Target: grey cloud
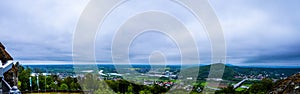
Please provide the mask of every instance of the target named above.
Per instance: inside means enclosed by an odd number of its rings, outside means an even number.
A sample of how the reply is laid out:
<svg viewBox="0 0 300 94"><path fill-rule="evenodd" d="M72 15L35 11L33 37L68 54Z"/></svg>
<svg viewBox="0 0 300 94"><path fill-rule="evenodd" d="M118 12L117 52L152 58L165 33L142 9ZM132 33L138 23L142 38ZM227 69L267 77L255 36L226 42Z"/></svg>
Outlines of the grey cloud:
<svg viewBox="0 0 300 94"><path fill-rule="evenodd" d="M300 44L299 33L300 12L296 10L300 8L297 0L288 1L274 0L265 0L267 1L255 0L248 1L242 0L209 0L219 18L224 31L227 45L228 63L235 64L255 64L261 62L268 64L279 64L285 62L293 64L299 62ZM53 0L45 1L37 1L33 0L27 1L17 1L18 2L5 1L1 1L0 11L2 15L0 15L0 38L11 54L18 59L23 60L56 60L58 61L71 60L72 54L72 42L73 32L75 29L77 20L87 1L83 0L77 1L57 1ZM98 32L96 43L96 56L98 62L111 62L111 44L116 26L120 24L128 16L134 14L135 10L144 10L138 6L127 5L115 10L117 12L106 19L106 23L102 32ZM209 40L202 27L186 9L179 7L167 7L162 3L155 6L150 6L144 9L150 9L157 10L164 9L174 16L178 17L191 31L193 36L197 43L201 63L210 63L211 53ZM130 57L137 62L148 62L149 53L153 50L163 50L169 62L177 62L180 57L178 50L174 44L166 38L159 38L155 35L151 36L148 35L138 40L136 44L131 51ZM194 50L189 50L188 41L186 45L183 49L189 53L194 53ZM82 45L82 51L89 47ZM182 39L188 38L192 36L181 36ZM190 62L194 62L196 58L190 58ZM150 4L146 3L139 6L143 7ZM84 35L81 41L86 43ZM181 30L173 26L174 30ZM125 60L127 56L120 58ZM128 10L130 11L122 11L122 9ZM155 39L148 39L150 38L157 38Z"/></svg>

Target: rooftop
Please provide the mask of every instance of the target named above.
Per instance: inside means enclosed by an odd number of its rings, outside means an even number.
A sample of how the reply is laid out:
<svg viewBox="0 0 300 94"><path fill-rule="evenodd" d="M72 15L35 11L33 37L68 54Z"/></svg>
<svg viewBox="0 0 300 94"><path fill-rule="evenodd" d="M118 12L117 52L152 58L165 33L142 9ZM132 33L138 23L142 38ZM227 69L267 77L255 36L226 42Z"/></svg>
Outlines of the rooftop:
<svg viewBox="0 0 300 94"><path fill-rule="evenodd" d="M3 66L5 62L6 63L8 60L13 60L13 59L5 49L5 47L0 41L0 59L2 63Z"/></svg>

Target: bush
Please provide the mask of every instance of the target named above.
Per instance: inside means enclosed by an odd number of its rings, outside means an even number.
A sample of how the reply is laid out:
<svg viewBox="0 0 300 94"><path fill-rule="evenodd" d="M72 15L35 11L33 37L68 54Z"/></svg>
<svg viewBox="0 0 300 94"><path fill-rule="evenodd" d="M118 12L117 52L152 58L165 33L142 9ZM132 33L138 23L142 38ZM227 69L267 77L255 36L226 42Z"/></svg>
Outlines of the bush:
<svg viewBox="0 0 300 94"><path fill-rule="evenodd" d="M68 90L68 85L64 83L60 85L60 90Z"/></svg>

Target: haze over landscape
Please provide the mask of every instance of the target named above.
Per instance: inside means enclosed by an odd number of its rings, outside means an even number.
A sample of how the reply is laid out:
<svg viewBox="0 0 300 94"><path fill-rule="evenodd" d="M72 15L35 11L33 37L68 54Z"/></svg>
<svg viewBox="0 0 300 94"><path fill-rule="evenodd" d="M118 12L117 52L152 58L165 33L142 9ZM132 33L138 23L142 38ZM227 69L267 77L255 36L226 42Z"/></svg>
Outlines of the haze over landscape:
<svg viewBox="0 0 300 94"><path fill-rule="evenodd" d="M294 0L285 1L281 0L267 0L263 2L260 0L253 0L249 1L243 0L209 0L210 3L218 17L224 33L227 47L227 63L233 65L256 66L299 66L300 56L300 40L298 37L300 34L299 20L300 15L298 1ZM7 51L14 57L15 61L19 61L23 64L72 64L72 41L74 32L79 18L89 0L78 0L74 1L68 0L45 0L41 1L31 0L24 1L20 0L6 0L0 2L0 38L1 42L7 46ZM140 11L136 7L164 9L177 17L189 28L193 31L193 35L199 49L200 60L200 64L210 64L210 43L202 28L201 24L194 20L195 19L191 14L187 14L187 9L170 4L171 7L158 4L155 6L147 6L147 1L139 3L146 6L124 6L113 13L111 17L117 17L120 15L125 15L129 11L123 12L122 10L131 10L131 12ZM154 50L163 50L168 62L178 64L178 59L180 55L176 46L172 40L166 36L162 34L154 32L149 32L138 37L131 46L131 51L130 55L132 62L141 63L147 62L148 58L148 53ZM111 41L113 33L108 25L104 30L96 35L96 58L99 64L111 64ZM114 24L118 24L116 20L127 19L123 17L116 18L118 19L108 18L107 24L114 28ZM195 61L191 58L190 62Z"/></svg>

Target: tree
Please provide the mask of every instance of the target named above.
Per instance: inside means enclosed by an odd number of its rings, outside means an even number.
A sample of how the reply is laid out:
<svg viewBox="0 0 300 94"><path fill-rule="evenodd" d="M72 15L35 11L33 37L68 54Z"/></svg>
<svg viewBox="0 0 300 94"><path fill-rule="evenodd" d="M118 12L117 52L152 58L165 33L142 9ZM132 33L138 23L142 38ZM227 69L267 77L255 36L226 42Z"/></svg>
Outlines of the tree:
<svg viewBox="0 0 300 94"><path fill-rule="evenodd" d="M228 94L232 94L236 93L234 87L231 85L229 85L225 88L220 89L222 90L216 91L216 94L224 94L222 93Z"/></svg>
<svg viewBox="0 0 300 94"><path fill-rule="evenodd" d="M256 94L261 91L261 86L262 88L261 84L257 83L256 83L252 84L253 85L249 88L249 92Z"/></svg>
<svg viewBox="0 0 300 94"><path fill-rule="evenodd" d="M85 89L93 91L97 89L98 89L99 84L98 86L97 81L97 77L96 79L97 76L92 75L94 74L89 73L85 75L86 79L84 79L83 83L81 83L84 87Z"/></svg>
<svg viewBox="0 0 300 94"><path fill-rule="evenodd" d="M98 94L114 94L115 92L104 82L106 81L98 81L99 85L99 86L95 93Z"/></svg>
<svg viewBox="0 0 300 94"><path fill-rule="evenodd" d="M132 94L133 92L133 87L131 83L128 87L127 92L127 94Z"/></svg>
<svg viewBox="0 0 300 94"><path fill-rule="evenodd" d="M50 85L50 87L53 91L54 88L54 90L58 89L58 85L56 84L54 83L56 82L52 82Z"/></svg>
<svg viewBox="0 0 300 94"><path fill-rule="evenodd" d="M249 88L249 92L252 93L268 93L268 91L272 89L273 85L272 79L267 78L263 78L265 79L261 79L263 80L257 83L255 83Z"/></svg>
<svg viewBox="0 0 300 94"><path fill-rule="evenodd" d="M68 84L67 86L64 82L62 85L61 83L60 90L68 90Z"/></svg>
<svg viewBox="0 0 300 94"><path fill-rule="evenodd" d="M148 90L142 90L138 93L141 94L153 94Z"/></svg>
<svg viewBox="0 0 300 94"><path fill-rule="evenodd" d="M262 88L263 90L262 91L266 93L270 90L271 90L273 86L273 82L272 79L267 78L263 78L265 79L262 79L261 83L263 87Z"/></svg>
<svg viewBox="0 0 300 94"><path fill-rule="evenodd" d="M30 89L30 85L29 80L30 74L32 71L28 66L24 69L25 68L20 68L20 69L19 73L20 71L18 78L20 82L21 85L20 85L19 89L23 91L28 90Z"/></svg>
<svg viewBox="0 0 300 94"><path fill-rule="evenodd" d="M63 80L62 83L66 83L64 84L68 85L69 89L74 88L70 85L74 82L73 78L72 78L69 76ZM73 83L73 85L74 85L74 84Z"/></svg>
<svg viewBox="0 0 300 94"><path fill-rule="evenodd" d="M54 81L52 77L51 76L47 76L46 79L46 83L47 87L46 85L47 89L51 89L51 86L50 86L53 82L54 84Z"/></svg>
<svg viewBox="0 0 300 94"><path fill-rule="evenodd" d="M155 94L157 94L162 93L167 91L167 89L163 87L156 84L152 86L151 87L151 92Z"/></svg>
<svg viewBox="0 0 300 94"><path fill-rule="evenodd" d="M69 89L72 90L81 90L80 85L79 83L74 82L73 81L70 85Z"/></svg>
<svg viewBox="0 0 300 94"><path fill-rule="evenodd" d="M47 77L40 74L38 77L39 83L38 81L40 91L41 90L45 90L46 87L45 80L46 82L45 77Z"/></svg>

